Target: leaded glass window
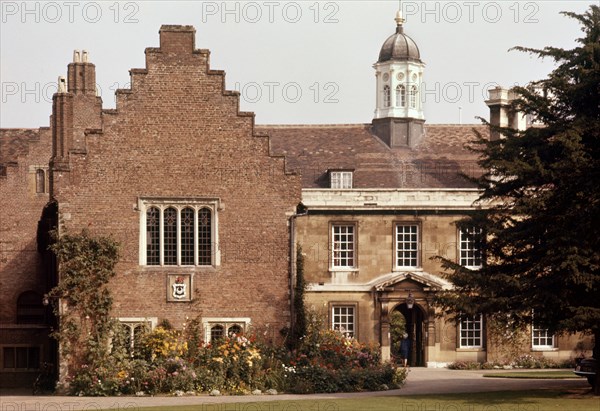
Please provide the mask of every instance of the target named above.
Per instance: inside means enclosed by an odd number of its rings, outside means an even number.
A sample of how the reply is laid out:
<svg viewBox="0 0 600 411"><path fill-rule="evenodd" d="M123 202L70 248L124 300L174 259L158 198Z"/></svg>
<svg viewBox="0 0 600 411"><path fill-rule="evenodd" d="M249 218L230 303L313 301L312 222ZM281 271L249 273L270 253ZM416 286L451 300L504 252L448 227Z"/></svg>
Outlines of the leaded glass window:
<svg viewBox="0 0 600 411"><path fill-rule="evenodd" d="M192 208L184 208L181 212L181 265L194 265L194 235L195 213Z"/></svg>
<svg viewBox="0 0 600 411"><path fill-rule="evenodd" d="M141 229L146 231L141 234L143 240L140 244L145 252L140 257L140 263L144 265L187 266L212 266L215 262L215 252L214 247L216 231L214 226L215 218L213 208L201 205L183 205L161 204L157 200L157 204L148 204L144 214L144 224L141 225Z"/></svg>
<svg viewBox="0 0 600 411"><path fill-rule="evenodd" d="M211 265L212 257L212 241L211 218L211 210L204 208L199 211L198 234L198 265Z"/></svg>
<svg viewBox="0 0 600 411"><path fill-rule="evenodd" d="M149 207L146 213L146 263L149 265L160 265L160 210L155 207Z"/></svg>
<svg viewBox="0 0 600 411"><path fill-rule="evenodd" d="M177 265L177 211L175 208L169 207L164 212L164 228L163 232L164 240L164 265Z"/></svg>

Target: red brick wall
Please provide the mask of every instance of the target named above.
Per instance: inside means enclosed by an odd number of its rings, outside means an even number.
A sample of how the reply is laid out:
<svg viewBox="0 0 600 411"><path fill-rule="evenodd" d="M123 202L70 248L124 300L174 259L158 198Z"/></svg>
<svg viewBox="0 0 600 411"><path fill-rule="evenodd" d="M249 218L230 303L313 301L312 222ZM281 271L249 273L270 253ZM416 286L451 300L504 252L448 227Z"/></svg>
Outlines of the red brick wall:
<svg viewBox="0 0 600 411"><path fill-rule="evenodd" d="M37 249L37 226L43 208L49 197L47 193L36 194L34 166L47 166L51 150L51 134L48 127L36 130L14 129L4 129L0 131L1 148L5 153L10 151L10 147L19 145L20 149L12 153L16 162L6 168L6 175L0 177L0 324L16 324L16 308L18 295L30 289L43 295L46 283L41 265L41 259Z"/></svg>
<svg viewBox="0 0 600 411"><path fill-rule="evenodd" d="M120 317L156 317L166 319L179 328L188 317L250 317L257 326L267 324L276 332L289 322L289 250L288 215L300 201L300 176L285 174L283 158L269 156L268 138L253 136L253 115L239 112L239 96L224 90L224 72L209 70L208 51L193 50L194 33L191 28L162 27L160 48L146 49L147 70L132 69L132 89L117 92L117 110L106 110L98 122L94 100L83 94L75 94L73 105L74 131L103 127L101 132L87 133L84 154L70 154L70 171L54 172L55 188L63 230L75 233L86 227L94 234L111 235L121 243L121 258L112 288L115 298L114 315ZM140 211L135 209L139 197L220 198L223 207L218 213L218 231L222 263L216 268L139 266ZM192 274L196 292L194 303L167 302L167 274ZM77 117L78 110L86 110L90 115ZM90 124L80 123L87 118Z"/></svg>

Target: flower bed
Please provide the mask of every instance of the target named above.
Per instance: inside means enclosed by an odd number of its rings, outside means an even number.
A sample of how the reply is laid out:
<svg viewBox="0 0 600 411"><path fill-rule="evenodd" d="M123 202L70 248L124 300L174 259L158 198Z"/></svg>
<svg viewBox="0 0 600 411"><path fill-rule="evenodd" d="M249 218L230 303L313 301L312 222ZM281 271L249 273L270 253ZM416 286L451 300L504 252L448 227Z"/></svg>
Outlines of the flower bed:
<svg viewBox="0 0 600 411"><path fill-rule="evenodd" d="M304 339L303 343L293 352L279 346L258 342L251 336L233 334L214 343L205 343L193 336L182 332L160 327L142 337L141 349L133 353L124 354L127 350L120 350L116 342L112 355L99 367L81 365L73 377L69 379L68 389L71 394L91 396L172 394L177 395L204 393L232 395L285 392L300 393L339 392L384 390L401 387L406 377L405 371L389 363L381 364L378 347L365 345L336 331L324 330Z"/></svg>

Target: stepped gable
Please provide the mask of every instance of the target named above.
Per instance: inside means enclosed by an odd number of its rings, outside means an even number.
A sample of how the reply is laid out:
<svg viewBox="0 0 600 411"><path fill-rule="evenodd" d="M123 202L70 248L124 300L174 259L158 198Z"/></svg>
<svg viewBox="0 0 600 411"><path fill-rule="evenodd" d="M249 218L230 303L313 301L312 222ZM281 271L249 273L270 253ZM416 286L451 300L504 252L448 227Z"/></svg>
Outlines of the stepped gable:
<svg viewBox="0 0 600 411"><path fill-rule="evenodd" d="M286 155L289 169L299 171L303 177L303 188L329 188L327 170L354 169L353 188L472 188L474 185L458 174L479 175L481 171L477 165L477 155L466 149L465 145L475 139L475 129L485 136L489 134L488 127L481 125L425 125L425 139L414 148L404 147L390 148L371 132L371 124L355 124L351 125L261 125L256 128L270 135L273 153Z"/></svg>

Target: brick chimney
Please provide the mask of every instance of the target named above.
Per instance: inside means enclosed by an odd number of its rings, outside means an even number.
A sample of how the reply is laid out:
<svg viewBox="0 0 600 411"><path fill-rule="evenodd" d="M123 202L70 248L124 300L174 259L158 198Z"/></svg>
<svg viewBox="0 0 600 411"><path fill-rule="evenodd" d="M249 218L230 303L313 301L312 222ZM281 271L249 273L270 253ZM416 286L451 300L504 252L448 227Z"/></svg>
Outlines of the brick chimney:
<svg viewBox="0 0 600 411"><path fill-rule="evenodd" d="M64 184L68 183L68 175L71 165L70 158L71 154L86 154L86 130L101 128L102 99L96 95L96 85L95 66L88 61L88 51L75 50L73 54L73 62L68 65L67 78L59 77L57 93L53 94L53 102L51 122L53 145L51 163L51 174L50 189L52 194L58 181L54 176L63 175Z"/></svg>

